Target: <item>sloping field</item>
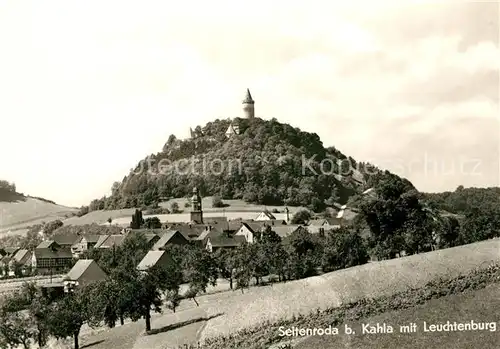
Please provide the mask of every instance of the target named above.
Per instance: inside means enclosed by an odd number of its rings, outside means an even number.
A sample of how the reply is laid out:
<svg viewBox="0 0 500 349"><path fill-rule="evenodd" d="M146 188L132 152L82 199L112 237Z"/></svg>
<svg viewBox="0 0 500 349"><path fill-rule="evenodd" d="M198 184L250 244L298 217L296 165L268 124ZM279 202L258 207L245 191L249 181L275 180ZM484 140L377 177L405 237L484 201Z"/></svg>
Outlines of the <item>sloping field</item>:
<svg viewBox="0 0 500 349"><path fill-rule="evenodd" d="M130 222L131 217L135 210L135 208L128 208L130 209L111 210L107 210L93 211L81 217L74 216L67 219L63 221L64 225L82 225L96 223L100 224L106 222L110 218L114 220L121 217L128 217Z"/></svg>
<svg viewBox="0 0 500 349"><path fill-rule="evenodd" d="M17 230L32 225L38 224L43 221L47 222L52 220L59 219L64 220L69 215L77 211L77 209L53 204L40 200L28 197L28 199L11 202L0 202L0 232L10 230Z"/></svg>
<svg viewBox="0 0 500 349"><path fill-rule="evenodd" d="M480 290L470 291L457 295L453 295L431 300L424 304L411 309L389 312L375 316L348 325L355 331L355 335L347 336L341 332L336 336L313 336L300 341L294 348L301 349L346 348L369 349L373 348L416 349L441 348L467 349L472 348L495 349L500 346L500 332L498 328L494 332L488 331L424 332L424 320L428 329L430 324L447 323L447 321L460 323L475 322L497 322L497 327L499 318L497 310L500 306L500 284L494 284ZM377 323L391 325L395 331L391 334L362 334L362 324L375 324ZM407 325L414 322L417 326L415 333L400 333L400 325Z"/></svg>
<svg viewBox="0 0 500 349"><path fill-rule="evenodd" d="M414 287L421 287L434 278L442 276L452 277L464 274L480 266L485 266L500 260L500 240L490 240L483 242L386 261L372 263L297 281L246 290L244 294L238 291L211 296L207 308L208 315L214 315L221 312L225 315L213 319L208 322L202 334L202 339L230 334L242 329L255 326L263 322L290 318L295 314L307 314L316 309L324 309L366 297L376 297L393 294Z"/></svg>
<svg viewBox="0 0 500 349"><path fill-rule="evenodd" d="M239 218L246 219L254 219L262 211L266 209L270 211L276 209L281 213L275 213L276 219L285 219L286 214L284 212L286 206L267 206L248 204L241 200L224 200L224 202L230 206L223 208L212 208L212 197L204 197L202 200L202 205L205 217L219 217L224 215L230 219L235 219ZM93 211L81 217L72 217L63 221L65 225L82 225L96 223L100 224L104 223L110 218L114 221L111 223L121 225L130 223L131 217L136 208L129 208L129 209ZM163 222L179 222L188 221L190 208L183 207L188 202L188 198L179 198L160 203L159 206L170 209L172 203L177 202L179 209L183 211L182 213L144 216L144 218L156 216ZM289 207L290 217L302 207Z"/></svg>

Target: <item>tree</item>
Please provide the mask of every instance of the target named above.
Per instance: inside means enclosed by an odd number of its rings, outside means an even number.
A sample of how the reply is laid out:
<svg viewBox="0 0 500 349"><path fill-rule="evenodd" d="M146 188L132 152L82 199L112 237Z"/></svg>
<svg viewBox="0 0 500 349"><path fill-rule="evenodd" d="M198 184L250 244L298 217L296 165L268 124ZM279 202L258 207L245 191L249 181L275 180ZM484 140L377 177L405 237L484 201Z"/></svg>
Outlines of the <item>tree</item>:
<svg viewBox="0 0 500 349"><path fill-rule="evenodd" d="M311 213L307 210L299 210L301 211L296 212L292 218L291 223L294 224L306 224L311 218Z"/></svg>
<svg viewBox="0 0 500 349"><path fill-rule="evenodd" d="M145 272L139 272L134 269L129 272L130 284L130 289L127 311L128 314L134 322L141 318L145 318L146 331L151 331L151 310L161 313L161 306L163 302L162 296L162 292L167 291L178 290L182 279L182 275L179 266L173 262L164 267L156 266L150 268Z"/></svg>
<svg viewBox="0 0 500 349"><path fill-rule="evenodd" d="M179 213L179 207L178 203L174 201L175 202L172 202L170 206L172 214L173 213Z"/></svg>
<svg viewBox="0 0 500 349"><path fill-rule="evenodd" d="M184 275L189 285L189 289L187 298L192 298L198 306L195 297L201 292L205 292L208 285L216 286L216 284L218 273L216 259L206 250L194 247L187 250L187 254L183 262Z"/></svg>
<svg viewBox="0 0 500 349"><path fill-rule="evenodd" d="M142 215L142 211L136 209L134 214L132 216L132 220L130 224L130 228L133 229L140 229L143 224L144 224L144 220Z"/></svg>
<svg viewBox="0 0 500 349"><path fill-rule="evenodd" d="M212 197L212 207L217 208L225 207L225 205L221 198L221 197L216 195Z"/></svg>
<svg viewBox="0 0 500 349"><path fill-rule="evenodd" d="M322 267L325 272L346 268L367 263L369 259L367 250L361 237L356 231L352 231L343 227L342 228L331 231L327 234L323 254L322 263Z"/></svg>
<svg viewBox="0 0 500 349"><path fill-rule="evenodd" d="M176 312L176 308L180 305L181 301L181 298L178 289L172 289L174 290L169 290L167 291L165 299L167 303L166 304L167 308L171 310L175 313Z"/></svg>
<svg viewBox="0 0 500 349"><path fill-rule="evenodd" d="M112 219L110 216L107 220L107 221L110 225L112 223Z"/></svg>
<svg viewBox="0 0 500 349"><path fill-rule="evenodd" d="M97 327L103 318L102 308L100 308L100 302L95 302L96 289L91 289L95 286L91 284L83 287L81 286L66 295L60 300L53 303L50 308L50 312L56 316L51 316L48 320L48 328L50 333L57 338L62 338L73 337L74 343L74 349L79 349L79 334L82 326L86 323L91 327Z"/></svg>
<svg viewBox="0 0 500 349"><path fill-rule="evenodd" d="M63 226L64 225L62 221L60 220L54 220L44 225L43 230L45 235L48 236L52 236L55 230Z"/></svg>
<svg viewBox="0 0 500 349"><path fill-rule="evenodd" d="M9 348L16 349L21 345L26 349L30 349L32 340L34 336L31 326L31 322L28 316L19 312L8 312L0 309L0 344L2 348Z"/></svg>
<svg viewBox="0 0 500 349"><path fill-rule="evenodd" d="M231 291L233 288L233 283L235 275L237 264L237 255L233 250L219 249L215 253L215 258L218 270L220 275L225 279L229 281Z"/></svg>
<svg viewBox="0 0 500 349"><path fill-rule="evenodd" d="M159 218L155 216L156 217L150 217L146 218L144 223L143 227L149 229L160 229L162 226L161 222Z"/></svg>

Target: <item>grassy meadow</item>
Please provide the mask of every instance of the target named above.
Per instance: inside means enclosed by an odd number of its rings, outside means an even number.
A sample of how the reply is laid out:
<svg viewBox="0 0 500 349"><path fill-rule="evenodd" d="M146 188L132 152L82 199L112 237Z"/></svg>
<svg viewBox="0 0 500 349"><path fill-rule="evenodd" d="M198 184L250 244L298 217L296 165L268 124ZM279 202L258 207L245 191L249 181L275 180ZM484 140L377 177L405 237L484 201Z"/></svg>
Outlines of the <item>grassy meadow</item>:
<svg viewBox="0 0 500 349"><path fill-rule="evenodd" d="M78 211L77 209L53 204L34 198L28 197L24 200L14 201L0 201L0 234L9 230L18 231L29 226L58 219L64 220L69 216Z"/></svg>
<svg viewBox="0 0 500 349"><path fill-rule="evenodd" d="M341 333L336 336L313 336L298 342L293 348L298 349L348 348L365 349L379 348L396 349L416 349L439 348L467 349L471 348L494 349L499 348L500 338L500 331L493 332L487 331L441 332L423 332L423 322L435 324L450 322L468 322L472 320L476 322L489 322L496 321L498 326L499 315L496 310L500 308L500 284L496 283L480 290L468 291L461 294L446 296L438 299L434 299L410 309L388 312L378 315L362 319L349 325L357 334L348 336ZM379 322L393 326L395 332L391 334L362 334L362 324L368 323L375 324ZM407 325L411 323L417 323L417 332L411 333L400 333L399 325Z"/></svg>

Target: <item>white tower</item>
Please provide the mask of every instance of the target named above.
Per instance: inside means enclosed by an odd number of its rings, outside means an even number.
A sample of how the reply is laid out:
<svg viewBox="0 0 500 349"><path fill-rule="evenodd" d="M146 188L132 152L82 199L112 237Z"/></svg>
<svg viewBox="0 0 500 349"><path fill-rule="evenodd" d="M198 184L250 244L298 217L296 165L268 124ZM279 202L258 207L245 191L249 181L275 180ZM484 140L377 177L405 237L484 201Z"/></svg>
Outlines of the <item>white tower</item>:
<svg viewBox="0 0 500 349"><path fill-rule="evenodd" d="M244 116L247 118L254 118L255 115L254 110L254 106L255 102L252 98L252 97L248 88L247 89L245 98L242 103L243 103L243 108Z"/></svg>

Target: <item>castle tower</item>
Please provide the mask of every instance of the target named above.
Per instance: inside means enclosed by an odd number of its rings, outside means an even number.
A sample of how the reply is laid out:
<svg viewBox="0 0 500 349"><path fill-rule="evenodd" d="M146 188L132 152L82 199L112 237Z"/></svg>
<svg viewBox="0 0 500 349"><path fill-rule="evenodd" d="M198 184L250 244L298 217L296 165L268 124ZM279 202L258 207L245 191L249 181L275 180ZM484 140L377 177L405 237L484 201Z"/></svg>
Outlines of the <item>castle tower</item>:
<svg viewBox="0 0 500 349"><path fill-rule="evenodd" d="M254 118L255 115L254 110L254 106L255 102L252 98L252 97L248 88L247 89L245 99L242 101L243 105L244 116L247 118Z"/></svg>
<svg viewBox="0 0 500 349"><path fill-rule="evenodd" d="M191 204L190 221L199 224L203 224L203 214L202 209L201 198L199 194L198 190L195 186L193 189L193 195L191 199Z"/></svg>

